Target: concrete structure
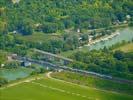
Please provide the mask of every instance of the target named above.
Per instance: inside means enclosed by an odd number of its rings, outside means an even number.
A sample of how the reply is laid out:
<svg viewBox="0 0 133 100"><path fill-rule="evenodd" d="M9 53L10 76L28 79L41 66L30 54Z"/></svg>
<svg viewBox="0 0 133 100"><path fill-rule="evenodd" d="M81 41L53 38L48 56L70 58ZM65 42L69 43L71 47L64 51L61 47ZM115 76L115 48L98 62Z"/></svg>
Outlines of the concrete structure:
<svg viewBox="0 0 133 100"><path fill-rule="evenodd" d="M31 62L25 61L24 61L20 64L25 67L30 66L31 66Z"/></svg>
<svg viewBox="0 0 133 100"><path fill-rule="evenodd" d="M73 61L72 59L67 58L60 56L58 56L58 55L47 52L36 49L34 49L34 51L41 54L40 56L42 56L40 58L46 61L48 61L53 62L51 61L56 62L57 62L57 63L62 65L66 65Z"/></svg>
<svg viewBox="0 0 133 100"><path fill-rule="evenodd" d="M14 3L19 3L21 1L19 0L12 0L13 3L16 4Z"/></svg>

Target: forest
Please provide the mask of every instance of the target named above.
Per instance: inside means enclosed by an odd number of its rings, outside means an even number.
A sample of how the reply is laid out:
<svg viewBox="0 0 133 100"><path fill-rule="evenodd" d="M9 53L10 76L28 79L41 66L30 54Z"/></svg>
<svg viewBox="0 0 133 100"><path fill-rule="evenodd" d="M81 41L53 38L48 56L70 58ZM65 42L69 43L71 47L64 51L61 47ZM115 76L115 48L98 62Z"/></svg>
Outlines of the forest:
<svg viewBox="0 0 133 100"><path fill-rule="evenodd" d="M119 77L131 80L133 79L133 65L132 67L133 63L133 53L131 52L125 53L121 51L117 51L113 52L106 48L102 49L104 50L98 50L100 51L95 50L88 52L83 52L79 51L75 53L70 57L73 59L75 59L75 62L72 63L68 66L75 68L91 71L93 71L99 73L113 76L118 77Z"/></svg>
<svg viewBox="0 0 133 100"><path fill-rule="evenodd" d="M129 20L133 22L133 4L132 0L18 0L20 2L14 2L16 3L12 2L17 0L0 0L0 33L16 32L20 33L24 35L29 35L35 32L54 33L67 29L73 28L74 29L94 29L99 28L108 27L115 24L119 24Z"/></svg>

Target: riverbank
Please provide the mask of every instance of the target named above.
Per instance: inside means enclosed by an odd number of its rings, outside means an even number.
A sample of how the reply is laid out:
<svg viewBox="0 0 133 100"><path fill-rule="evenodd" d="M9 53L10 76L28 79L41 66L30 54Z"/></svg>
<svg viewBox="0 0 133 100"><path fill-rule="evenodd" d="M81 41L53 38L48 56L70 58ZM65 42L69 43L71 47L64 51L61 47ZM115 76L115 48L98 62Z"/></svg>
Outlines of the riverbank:
<svg viewBox="0 0 133 100"><path fill-rule="evenodd" d="M116 36L120 34L118 31L115 32L110 35L107 35L99 38L91 41L86 45L84 46L89 46L97 43L103 41L107 41L105 40L111 39Z"/></svg>
<svg viewBox="0 0 133 100"><path fill-rule="evenodd" d="M67 51L66 52L62 52L58 55L66 56L64 57L69 57L74 53L78 51L89 52L87 51L92 50L97 49L95 50L103 49L105 47L109 48L110 47L113 45L118 44L116 43L120 43L124 40L125 41L132 41L133 37L133 28L131 27L128 27L124 28L118 29L117 33L118 32L121 34L114 36L114 37L109 39L105 41L95 42L97 43L88 46L88 44L87 44L76 49ZM106 37L108 37L107 35ZM101 38L103 38L102 36Z"/></svg>
<svg viewBox="0 0 133 100"><path fill-rule="evenodd" d="M123 24L119 25L113 25L107 28L117 29L124 28L130 26L127 24ZM87 30L87 32L93 32L94 31L98 32L108 29L106 28L101 28L97 29Z"/></svg>

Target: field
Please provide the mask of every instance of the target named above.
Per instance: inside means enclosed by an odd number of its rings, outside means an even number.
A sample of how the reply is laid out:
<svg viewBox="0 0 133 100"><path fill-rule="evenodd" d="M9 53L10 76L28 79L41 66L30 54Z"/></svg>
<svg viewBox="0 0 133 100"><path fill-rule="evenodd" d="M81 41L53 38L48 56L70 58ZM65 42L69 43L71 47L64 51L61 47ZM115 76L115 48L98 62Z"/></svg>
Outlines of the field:
<svg viewBox="0 0 133 100"><path fill-rule="evenodd" d="M64 71L59 73L52 73L52 77L63 80L68 81L70 82L79 84L95 88L107 90L112 91L116 91L121 93L125 93L128 94L133 95L133 85L125 83L115 82L117 81L109 80L105 79L90 75L85 75L77 73L73 73L68 71Z"/></svg>
<svg viewBox="0 0 133 100"><path fill-rule="evenodd" d="M52 34L45 34L40 32L36 33L38 32L34 33L31 35L25 36L19 35L21 34L16 34L17 39L24 41L30 42L44 42L51 39L55 39L60 38L60 35L54 34L56 35ZM37 41L35 41L35 40L36 40Z"/></svg>
<svg viewBox="0 0 133 100"><path fill-rule="evenodd" d="M89 87L78 85L71 83L70 83L55 79L46 77L43 77L42 79L24 82L21 83L10 87L5 88L1 88L0 91L0 100L132 100L133 98L133 97L125 94L123 94L112 92L101 90Z"/></svg>
<svg viewBox="0 0 133 100"><path fill-rule="evenodd" d="M66 57L70 57L73 53L75 53L79 51L86 52L90 51L89 50L87 46L83 46L83 47L72 50L67 51L63 52L62 51L59 55Z"/></svg>
<svg viewBox="0 0 133 100"><path fill-rule="evenodd" d="M120 50L124 52L133 52L133 43L129 43L129 44L124 45L117 48L114 50Z"/></svg>

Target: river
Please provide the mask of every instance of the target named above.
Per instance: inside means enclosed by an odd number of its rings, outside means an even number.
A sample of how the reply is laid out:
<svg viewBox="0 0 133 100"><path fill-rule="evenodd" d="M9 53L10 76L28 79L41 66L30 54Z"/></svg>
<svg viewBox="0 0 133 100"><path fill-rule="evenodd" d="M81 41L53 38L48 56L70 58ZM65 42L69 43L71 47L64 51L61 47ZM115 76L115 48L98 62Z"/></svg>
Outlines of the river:
<svg viewBox="0 0 133 100"><path fill-rule="evenodd" d="M120 34L112 38L105 41L101 41L96 43L89 46L89 50L93 50L94 49L98 50L103 48L106 47L104 46L109 47L119 42L122 42L123 40L127 41L131 41L133 38L133 27L129 27L125 28L122 28L117 30L117 32L121 33Z"/></svg>

